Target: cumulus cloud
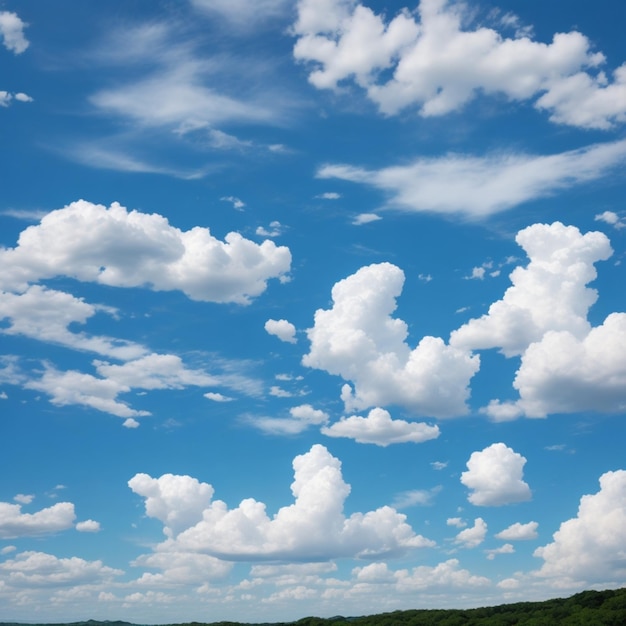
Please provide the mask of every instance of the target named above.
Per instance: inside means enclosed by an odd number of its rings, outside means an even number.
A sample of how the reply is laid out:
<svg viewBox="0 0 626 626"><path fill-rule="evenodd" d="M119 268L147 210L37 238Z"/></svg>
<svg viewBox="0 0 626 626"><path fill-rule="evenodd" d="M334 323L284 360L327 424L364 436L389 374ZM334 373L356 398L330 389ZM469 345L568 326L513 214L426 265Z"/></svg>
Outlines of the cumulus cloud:
<svg viewBox="0 0 626 626"><path fill-rule="evenodd" d="M295 326L286 320L282 319L278 320L270 319L265 322L264 328L268 334L278 337L282 342L295 343L297 342L296 336L296 330Z"/></svg>
<svg viewBox="0 0 626 626"><path fill-rule="evenodd" d="M460 531L455 538L455 543L460 544L466 548L475 548L483 542L486 536L487 530L487 525L482 518L476 518L473 526Z"/></svg>
<svg viewBox="0 0 626 626"><path fill-rule="evenodd" d="M367 185L380 190L387 196L386 207L409 212L429 212L445 214L461 214L473 219L480 219L535 199L549 196L560 190L600 178L626 160L626 140L620 141L591 145L584 148L551 155L534 155L519 153L493 153L483 157L460 154L449 154L441 157L419 158L410 163L373 170L346 164L326 164L318 170L317 177L326 179L334 178Z"/></svg>
<svg viewBox="0 0 626 626"><path fill-rule="evenodd" d="M533 521L525 524L515 523L495 535L496 538L508 541L531 540L536 539L538 535L537 533L538 523Z"/></svg>
<svg viewBox="0 0 626 626"><path fill-rule="evenodd" d="M19 102L32 102L33 98L24 93L20 92L15 94L4 90L0 91L0 107L8 107L14 99Z"/></svg>
<svg viewBox="0 0 626 626"><path fill-rule="evenodd" d="M479 368L479 358L465 351L448 345L440 338L425 336L413 350L405 342L408 332L406 322L391 316L396 307L396 298L400 295L404 281L404 272L388 262L363 267L354 274L335 284L332 290L333 307L328 310L316 310L314 326L306 331L312 347L302 360L305 366L323 370L352 382L354 386L344 385L342 395L347 410L359 410L370 407L398 404L415 413L435 417L449 417L465 414L469 380Z"/></svg>
<svg viewBox="0 0 626 626"><path fill-rule="evenodd" d="M30 226L20 234L17 247L0 250L0 265L3 289L23 291L29 287L27 283L57 276L68 276L79 280L120 287L148 286L155 290L181 290L190 298L202 301L247 303L265 290L269 279L282 277L289 271L291 258L288 248L278 247L271 241L267 240L258 245L236 233L229 233L223 242L212 236L208 228L198 227L183 231L171 226L164 216L130 211L115 202L109 208L81 200L47 214L38 225Z"/></svg>
<svg viewBox="0 0 626 626"><path fill-rule="evenodd" d="M188 552L208 554L225 560L273 560L316 561L342 557L359 558L379 558L403 553L410 549L435 545L431 541L415 534L402 514L387 506L365 513L353 513L349 518L343 514L343 506L351 488L343 481L340 462L321 445L314 445L310 451L294 458L293 504L283 507L270 518L264 504L251 498L243 500L237 508L229 509L223 501L211 500L213 488L188 476L168 477L167 482L179 481L183 486L183 498L179 489L172 490L174 496L166 497L159 488L160 480L141 473L128 482L132 490L146 498L146 514L162 521L170 538L158 546L157 552Z"/></svg>
<svg viewBox="0 0 626 626"><path fill-rule="evenodd" d="M473 452L467 463L468 470L461 475L461 482L472 491L467 500L477 506L497 506L529 500L532 496L528 484L523 481L523 468L526 462L524 457L502 443L494 443L481 451Z"/></svg>
<svg viewBox="0 0 626 626"><path fill-rule="evenodd" d="M9 587L17 589L26 588L62 587L103 582L109 582L117 576L123 575L123 571L104 566L101 560L93 561L87 561L78 557L60 558L42 552L28 551L17 554L14 558L0 563L0 580Z"/></svg>
<svg viewBox="0 0 626 626"><path fill-rule="evenodd" d="M22 513L20 504L15 504L0 502L0 538L4 539L28 536L36 536L59 532L72 528L75 517L74 505L69 502L61 502L33 513Z"/></svg>
<svg viewBox="0 0 626 626"><path fill-rule="evenodd" d="M578 337L583 337L591 330L587 315L590 307L597 300L597 291L585 286L597 277L594 265L597 261L608 259L612 252L609 240L602 232L591 232L583 234L575 227L556 222L552 224L535 224L520 231L515 240L527 253L529 260L527 267L518 266L510 275L512 286L507 289L502 299L495 302L490 306L488 313L477 319L473 319L451 334L450 341L451 345L472 349L498 348L507 356L521 355L533 343L539 341L549 330L566 330Z"/></svg>
<svg viewBox="0 0 626 626"><path fill-rule="evenodd" d="M4 47L8 50L16 54L21 54L28 48L29 44L28 40L24 37L24 30L27 24L22 21L16 13L5 11L0 11L0 33Z"/></svg>
<svg viewBox="0 0 626 626"><path fill-rule="evenodd" d="M587 128L608 129L626 119L626 65L616 68L611 82L605 73L597 70L606 60L602 53L592 52L589 40L579 32L557 33L549 44L531 40L531 28L516 28L514 38L506 37L492 28L473 23L473 17L465 5L444 0L421 0L416 15L403 10L391 19L353 0L299 0L298 16L293 29L297 39L294 49L294 58L313 67L308 80L319 89L333 89L351 79L385 115L394 115L409 107L417 108L423 117L439 116L459 110L478 95L503 96L513 102L532 101L537 109L547 111L552 122Z"/></svg>
<svg viewBox="0 0 626 626"><path fill-rule="evenodd" d="M227 575L232 569L232 564L204 554L184 553L151 553L153 554L142 555L131 562L131 566L162 570L157 573L144 572L134 583L142 587L170 587L179 585L202 584L209 580L220 579Z"/></svg>
<svg viewBox="0 0 626 626"><path fill-rule="evenodd" d="M374 222L382 219L380 216L374 213L361 213L354 217L352 224L359 226L365 224Z"/></svg>
<svg viewBox="0 0 626 626"><path fill-rule="evenodd" d="M80 532L84 532L95 533L100 532L101 528L100 523L96 521L90 519L86 520L76 523L76 530Z"/></svg>
<svg viewBox="0 0 626 626"><path fill-rule="evenodd" d="M322 433L327 436L351 438L360 443L369 443L384 447L394 443L402 443L409 442L418 443L437 438L440 433L439 428L435 425L430 425L423 423L408 422L403 420L392 419L388 411L380 408L373 408L365 418L355 415L341 418L341 420L321 429Z"/></svg>
<svg viewBox="0 0 626 626"><path fill-rule="evenodd" d="M255 234L260 236L273 238L282 235L284 228L282 224L278 221L274 220L275 221L270 222L268 230L262 226L256 227Z"/></svg>
<svg viewBox="0 0 626 626"><path fill-rule="evenodd" d="M442 488L440 485L429 490L420 490L418 489L405 491L398 494L394 497L393 506L396 509L402 509L417 506L428 506L432 504L435 496L440 492Z"/></svg>
<svg viewBox="0 0 626 626"><path fill-rule="evenodd" d="M600 489L597 493L582 496L576 517L563 522L553 536L553 542L535 550L534 556L542 558L544 563L535 574L540 577L551 579L556 583L581 586L614 584L624 579L626 572L626 470L608 471L600 477Z"/></svg>
<svg viewBox="0 0 626 626"><path fill-rule="evenodd" d="M14 498L13 497L14 501L20 504L29 504L34 500L35 496L31 494L17 494Z"/></svg>
<svg viewBox="0 0 626 626"><path fill-rule="evenodd" d="M470 321L451 333L450 345L468 350L499 348L506 357L521 356L521 363L512 386L519 392L519 400L509 401L492 400L482 411L498 422L515 419L523 415L540 418L552 413L567 413L584 411L619 412L626 408L626 313L610 313L600 326L592 327L588 319L589 308L597 301L597 291L586 286L597 277L595 263L610 258L612 251L608 238L601 232L581 233L577 228L556 222L552 224L535 224L519 232L516 239L529 257L528 266L515 268L510 276L512 284L501 299L491 305L487 314Z"/></svg>

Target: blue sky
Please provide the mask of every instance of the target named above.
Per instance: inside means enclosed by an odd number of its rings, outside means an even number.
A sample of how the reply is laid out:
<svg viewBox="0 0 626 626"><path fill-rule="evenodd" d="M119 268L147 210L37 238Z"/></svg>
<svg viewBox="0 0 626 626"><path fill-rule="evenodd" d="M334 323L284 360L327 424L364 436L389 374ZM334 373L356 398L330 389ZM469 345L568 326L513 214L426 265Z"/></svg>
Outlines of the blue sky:
<svg viewBox="0 0 626 626"><path fill-rule="evenodd" d="M136 622L292 620L307 615L355 615L407 608L467 607L567 595L586 588L619 587L626 582L626 462L623 445L626 402L626 314L624 308L626 97L625 5L602 0L593 3L423 0L417 4L348 0L147 0L96 2L3 0L0 5L0 119L3 173L0 200L0 620L123 619Z"/></svg>

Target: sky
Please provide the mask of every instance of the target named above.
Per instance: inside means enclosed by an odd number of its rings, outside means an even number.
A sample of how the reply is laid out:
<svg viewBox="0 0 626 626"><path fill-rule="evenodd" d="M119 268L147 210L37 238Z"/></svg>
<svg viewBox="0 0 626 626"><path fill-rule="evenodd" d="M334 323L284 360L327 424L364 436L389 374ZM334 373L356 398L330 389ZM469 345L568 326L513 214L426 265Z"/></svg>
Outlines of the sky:
<svg viewBox="0 0 626 626"><path fill-rule="evenodd" d="M626 3L559 0L420 0L416 4L374 0L0 0L0 621L125 620L148 625L187 621L286 621L308 616L359 615L409 608L463 608L556 597L626 585L626 315L624 302L626 119Z"/></svg>

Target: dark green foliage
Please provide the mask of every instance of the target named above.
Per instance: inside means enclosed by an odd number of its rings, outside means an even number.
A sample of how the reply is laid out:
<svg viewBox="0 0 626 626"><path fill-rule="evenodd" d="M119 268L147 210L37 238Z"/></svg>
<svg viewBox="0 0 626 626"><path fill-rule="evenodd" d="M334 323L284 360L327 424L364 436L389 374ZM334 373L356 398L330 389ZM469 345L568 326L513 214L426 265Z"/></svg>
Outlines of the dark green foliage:
<svg viewBox="0 0 626 626"><path fill-rule="evenodd" d="M407 610L362 617L346 617L338 616L330 618L307 617L294 622L269 624L250 624L246 626L557 626L626 626L626 588L616 590L596 591L585 591L566 599L559 598L542 602L527 602L463 610ZM126 622L98 622L91 620L69 624L56 624L47 626L134 626ZM239 623L231 622L221 622L206 624L194 622L169 626L243 626ZM24 626L18 624L0 623L0 626Z"/></svg>

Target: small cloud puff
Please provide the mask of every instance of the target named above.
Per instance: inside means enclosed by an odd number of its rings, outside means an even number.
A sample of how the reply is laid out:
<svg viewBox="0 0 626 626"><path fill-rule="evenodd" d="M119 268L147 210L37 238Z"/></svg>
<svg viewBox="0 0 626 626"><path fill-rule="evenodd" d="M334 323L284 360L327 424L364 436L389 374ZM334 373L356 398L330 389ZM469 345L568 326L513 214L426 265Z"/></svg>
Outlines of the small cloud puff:
<svg viewBox="0 0 626 626"><path fill-rule="evenodd" d="M363 213L358 215L353 219L352 224L358 226L376 221L383 219L379 215L372 213Z"/></svg>
<svg viewBox="0 0 626 626"><path fill-rule="evenodd" d="M270 319L265 322L264 328L268 334L278 337L282 342L295 343L297 342L296 336L296 330L295 326L286 320L282 319L278 320Z"/></svg>
<svg viewBox="0 0 626 626"><path fill-rule="evenodd" d="M222 403L225 402L229 402L233 400L233 398L216 392L208 392L202 395L206 398L213 401Z"/></svg>
<svg viewBox="0 0 626 626"><path fill-rule="evenodd" d="M75 527L77 531L81 532L85 532L94 533L100 532L101 528L100 523L96 521L90 519L80 522L78 522Z"/></svg>
<svg viewBox="0 0 626 626"><path fill-rule="evenodd" d="M476 518L474 522L474 526L464 529L458 533L455 539L455 543L460 544L464 547L469 549L474 548L481 544L485 539L487 531L487 525L482 518Z"/></svg>
<svg viewBox="0 0 626 626"><path fill-rule="evenodd" d="M238 210L242 210L246 206L244 202L237 197L233 196L224 196L226 197L221 197L220 200L223 201L231 203L234 209Z"/></svg>
<svg viewBox="0 0 626 626"><path fill-rule="evenodd" d="M21 20L16 13L5 11L0 11L0 33L4 47L15 54L20 54L28 48L29 44L28 40L24 37L24 30L27 24Z"/></svg>

